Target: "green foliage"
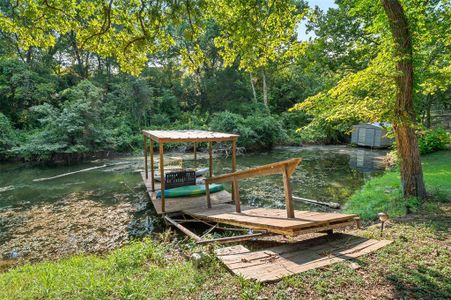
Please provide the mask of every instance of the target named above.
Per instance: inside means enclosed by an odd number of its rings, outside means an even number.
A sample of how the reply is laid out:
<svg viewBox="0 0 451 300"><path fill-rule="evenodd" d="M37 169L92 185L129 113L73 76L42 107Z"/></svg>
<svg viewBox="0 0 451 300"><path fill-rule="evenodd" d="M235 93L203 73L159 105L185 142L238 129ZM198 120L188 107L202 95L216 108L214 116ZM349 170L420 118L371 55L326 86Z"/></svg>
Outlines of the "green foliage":
<svg viewBox="0 0 451 300"><path fill-rule="evenodd" d="M432 129L423 131L420 136L418 143L419 145L419 149L421 154L426 154L431 153L437 151L446 149L451 142L451 138L449 134L448 134L446 130L439 128L441 129Z"/></svg>
<svg viewBox="0 0 451 300"><path fill-rule="evenodd" d="M345 139L345 134L350 131L353 123L352 119L347 122L331 122L318 118L316 118L307 125L301 128L296 131L299 136L302 143L311 143L332 144L342 143Z"/></svg>
<svg viewBox="0 0 451 300"><path fill-rule="evenodd" d="M233 0L222 0L220 1L213 1L215 5L209 6L209 15L215 19L220 27L220 35L215 38L215 45L220 49L220 53L224 60L225 66L232 66L239 57L239 68L250 71L254 71L262 67L267 66L269 62L291 57L301 50L302 45L293 40L296 24L300 21L303 16L303 10L299 11L295 4L290 1L263 1L253 0L249 1Z"/></svg>
<svg viewBox="0 0 451 300"><path fill-rule="evenodd" d="M292 109L308 112L317 128L321 124L332 128L337 122L347 122L360 121L369 122L382 121L397 122L395 115L396 72L395 67L397 60L394 56L394 47L386 16L379 1L366 1L348 0L338 2L338 8L330 10L326 13L316 12L310 26L319 37L305 50L309 55L313 55L326 70L331 70L336 79L333 85L297 104ZM449 4L444 1L436 1L426 2L418 0L401 1L407 16L412 37L413 49L415 101L418 112L430 111L432 105L447 109L449 105L449 52L449 34L442 20L449 18Z"/></svg>
<svg viewBox="0 0 451 300"><path fill-rule="evenodd" d="M269 149L276 143L288 138L282 126L281 122L276 119L272 116L268 114L260 113L246 117L226 111L213 115L209 125L212 130L222 131L226 132L239 134L238 145L247 149L248 150Z"/></svg>
<svg viewBox="0 0 451 300"><path fill-rule="evenodd" d="M12 126L8 119L4 114L0 112L0 157L6 155L7 151L13 146L15 145L17 141L16 139L16 135Z"/></svg>
<svg viewBox="0 0 451 300"><path fill-rule="evenodd" d="M22 0L17 5L7 2L2 5L0 24L0 29L8 34L16 34L15 38L26 51L32 47L49 48L55 46L58 36L65 36L71 33L75 34L79 48L93 52L105 57L114 57L123 71L136 75L140 73L148 60L148 56L168 51L176 44L177 39L181 34L188 42L195 41L194 45L177 49L184 65L194 72L203 62L205 57L198 42L209 22L214 22L220 26L221 32L215 39L215 44L226 65L230 66L239 58L241 67L248 69L261 67L282 56L290 57L294 50L299 45L293 38L296 26L302 17L302 13L292 1L223 1L211 0L186 3L180 2L149 2L131 1L106 4L102 1L70 1L64 0L54 1L51 5L33 0ZM182 32L177 31L182 26Z"/></svg>
<svg viewBox="0 0 451 300"><path fill-rule="evenodd" d="M168 252L171 245L147 239L139 242L134 242L108 254L103 257L91 255L79 255L56 262L45 262L32 265L27 265L0 275L0 299L48 299L77 298L86 299L90 298L101 299L151 299L174 298L185 298L187 294L207 279L207 274L195 270L191 263L183 261L167 261L163 256Z"/></svg>
<svg viewBox="0 0 451 300"><path fill-rule="evenodd" d="M111 7L98 1L54 1L50 4L32 0L20 0L17 7L10 0L0 4L0 46L0 110L8 119L18 139L7 147L9 154L33 158L110 150L124 152L141 150L142 144L140 133L143 128L166 129L208 128L213 113L228 111L242 117L230 127L214 126L216 130L236 130L245 141L240 145L253 150L270 147L273 143L340 143L352 124L359 121L390 121L393 110L395 68L391 40L383 11L378 2L349 0L337 2L338 7L325 11L309 11L307 28L317 37L304 44L295 38L295 26L306 11L306 1L207 1L184 3L115 3ZM450 9L441 1L405 0L403 4L411 22L414 38L416 112L427 122L434 109L449 110L449 42L446 21ZM87 78L97 90L93 96L65 94ZM82 104L83 100L94 107L95 116ZM120 72L121 68L126 71L141 76L135 77ZM91 97L99 97L99 105ZM267 99L267 108L262 102Z"/></svg>
<svg viewBox="0 0 451 300"><path fill-rule="evenodd" d="M30 66L20 62L15 59L0 59L0 105L2 112L15 124L21 127L30 126L29 117L29 113L27 108L33 105L37 105L42 104L52 99L52 95L56 93L57 85L57 81L55 77L50 75L47 69L34 66Z"/></svg>
<svg viewBox="0 0 451 300"><path fill-rule="evenodd" d="M346 211L350 213L357 213L362 219L372 220L376 219L379 212L387 212L392 218L406 215L406 204L413 210L419 207L419 202L415 199L404 200L402 195L398 170L392 170L379 177L372 178L363 186L361 190L355 193L346 204ZM451 187L448 182L451 182L451 151L442 151L427 155L422 156L423 174L427 190L431 192L433 199L440 201L447 201L447 195L451 195Z"/></svg>
<svg viewBox="0 0 451 300"><path fill-rule="evenodd" d="M113 144L111 132L107 127L109 125L105 123L108 113L108 107L103 105L103 99L102 90L96 87L90 82L86 80L81 82L75 87L64 90L61 97L66 100L60 108L51 105L47 103L42 105L36 106L31 110L42 125L40 129L35 131L29 136L27 141L24 145L17 147L12 150L19 155L29 159L38 158L50 158L54 155L60 153L70 154L94 152L111 149Z"/></svg>

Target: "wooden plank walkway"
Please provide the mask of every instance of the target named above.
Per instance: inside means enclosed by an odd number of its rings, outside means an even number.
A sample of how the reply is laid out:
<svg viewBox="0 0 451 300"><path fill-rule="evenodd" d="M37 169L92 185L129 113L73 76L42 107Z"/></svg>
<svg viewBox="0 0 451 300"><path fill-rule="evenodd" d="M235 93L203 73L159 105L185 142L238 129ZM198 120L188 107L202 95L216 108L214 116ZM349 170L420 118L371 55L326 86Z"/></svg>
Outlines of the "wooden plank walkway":
<svg viewBox="0 0 451 300"><path fill-rule="evenodd" d="M217 250L216 254L223 263L235 274L240 275L248 279L252 279L263 282L275 281L287 276L326 266L335 263L350 259L354 259L362 255L370 253L391 243L393 241L368 239L346 234L335 234L303 241L257 251L250 251L241 245L222 248Z"/></svg>
<svg viewBox="0 0 451 300"><path fill-rule="evenodd" d="M182 211L186 209L199 208L206 208L206 196L200 196L198 197L185 197L169 198L165 198L165 213L178 212ZM156 198L156 192L152 192L150 175L148 180L145 179L145 173L142 171L141 175L152 203L155 209L158 214L162 214L161 205L161 199ZM214 205L231 202L232 198L230 193L224 190L219 192L211 194L211 200ZM156 181L155 186L157 192L160 188L160 184Z"/></svg>
<svg viewBox="0 0 451 300"><path fill-rule="evenodd" d="M252 229L265 230L274 233L295 236L302 233L323 231L346 226L355 225L354 219L358 215L351 214L329 213L302 211L295 211L295 218L290 219L286 218L286 211L282 209L260 208L242 207L241 212L235 212L235 205L225 204L217 204L208 209L205 206L197 208L183 209L182 212L195 218Z"/></svg>

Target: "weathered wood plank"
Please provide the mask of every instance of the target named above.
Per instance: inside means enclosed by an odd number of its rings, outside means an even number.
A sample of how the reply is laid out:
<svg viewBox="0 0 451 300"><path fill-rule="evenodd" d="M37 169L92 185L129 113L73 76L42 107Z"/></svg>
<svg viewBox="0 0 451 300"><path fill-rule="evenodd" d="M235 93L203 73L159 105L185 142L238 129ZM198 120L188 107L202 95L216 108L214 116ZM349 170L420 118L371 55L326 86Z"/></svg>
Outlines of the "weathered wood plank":
<svg viewBox="0 0 451 300"><path fill-rule="evenodd" d="M165 215L164 218L167 221L181 231L197 242L199 242L203 241L202 238L197 235L185 227L178 223L167 215Z"/></svg>
<svg viewBox="0 0 451 300"><path fill-rule="evenodd" d="M211 183L221 183L228 182L235 178L238 180L246 179L246 178L262 176L277 174L282 174L287 166L287 174L289 178L302 160L301 158L295 158L289 160L268 164L262 166L250 168L248 169L227 174L221 175L206 179L206 182Z"/></svg>
<svg viewBox="0 0 451 300"><path fill-rule="evenodd" d="M165 186L164 173L164 151L163 144L161 141L159 144L159 158L160 178L160 188L163 192L165 190ZM165 192L161 193L161 210L164 214L165 210ZM146 172L146 180L148 176ZM153 183L155 182L153 181L152 181Z"/></svg>
<svg viewBox="0 0 451 300"><path fill-rule="evenodd" d="M259 208L241 207L241 213L237 213L234 206L229 204L214 205L212 209L196 208L183 210L184 213L200 219L237 226L254 229L265 230L275 233L284 234L293 236L301 233L303 228L312 232L330 229L330 225L336 227L353 225L355 215L351 214L326 213L314 212L294 211L296 217L288 220L285 216L285 211L280 209Z"/></svg>
<svg viewBox="0 0 451 300"><path fill-rule="evenodd" d="M370 253L391 243L391 241L384 240L380 241L372 239L367 239L345 234L336 234L331 237L321 237L309 240L252 252L244 247L227 247L220 249L216 253L220 260L234 273L249 279L254 279L263 282L277 280L286 276L303 272L309 270L322 267L338 262L358 257L362 255Z"/></svg>
<svg viewBox="0 0 451 300"><path fill-rule="evenodd" d="M210 142L214 141L215 142L232 141L237 139L239 135L233 134L224 133L207 131L199 130L143 130L143 134L148 137L156 141L161 142Z"/></svg>

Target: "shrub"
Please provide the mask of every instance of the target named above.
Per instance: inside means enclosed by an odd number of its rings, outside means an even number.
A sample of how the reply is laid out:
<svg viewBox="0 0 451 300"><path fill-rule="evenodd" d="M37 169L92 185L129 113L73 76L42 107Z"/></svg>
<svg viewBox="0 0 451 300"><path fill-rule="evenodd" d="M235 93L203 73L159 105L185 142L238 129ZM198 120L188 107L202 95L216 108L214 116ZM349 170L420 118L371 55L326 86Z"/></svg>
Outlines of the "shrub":
<svg viewBox="0 0 451 300"><path fill-rule="evenodd" d="M240 115L226 111L224 112L214 114L209 124L210 128L213 130L239 134L238 145L247 149L248 150L270 149L274 144L288 138L287 135L280 122L272 116L264 113L252 115L246 118L245 118Z"/></svg>
<svg viewBox="0 0 451 300"><path fill-rule="evenodd" d="M310 123L306 126L299 128L298 132L300 135L302 143L315 144L317 143L322 144L336 144L345 141L345 134L352 126L348 123L342 123L334 124L325 120L317 118Z"/></svg>
<svg viewBox="0 0 451 300"><path fill-rule="evenodd" d="M106 127L110 124L104 124L107 119L106 106L103 106L103 102L102 89L95 87L90 81L86 80L81 82L76 86L63 91L62 96L66 100L59 108L47 103L42 105L32 107L31 113L35 114L42 127L31 132L26 143L14 149L15 154L30 159L46 159L50 158L55 154L73 154L95 152L112 149L114 145L111 130Z"/></svg>
<svg viewBox="0 0 451 300"><path fill-rule="evenodd" d="M0 156L6 155L7 151L16 143L16 135L14 130L13 129L9 120L4 114L0 112Z"/></svg>
<svg viewBox="0 0 451 300"><path fill-rule="evenodd" d="M426 130L421 133L419 140L419 149L421 154L425 154L430 153L441 150L446 149L448 145L451 141L449 134L445 130L440 128L441 129L434 129Z"/></svg>

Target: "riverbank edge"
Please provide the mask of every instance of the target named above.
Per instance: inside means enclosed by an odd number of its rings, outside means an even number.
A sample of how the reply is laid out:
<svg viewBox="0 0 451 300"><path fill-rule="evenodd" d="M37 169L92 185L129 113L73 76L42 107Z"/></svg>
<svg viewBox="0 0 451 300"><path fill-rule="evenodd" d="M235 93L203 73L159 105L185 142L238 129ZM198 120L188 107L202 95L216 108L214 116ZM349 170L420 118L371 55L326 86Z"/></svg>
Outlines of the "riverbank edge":
<svg viewBox="0 0 451 300"><path fill-rule="evenodd" d="M291 299L295 298L328 299L332 295L338 299L352 297L356 299L379 298L445 299L451 296L446 278L450 278L451 270L448 265L451 255L447 248L450 238L447 233L451 212L451 205L433 198L414 214L397 218L392 217L387 223L382 238L393 240L392 244L370 255L366 255L353 263L346 262L288 277L276 283L262 284L235 276L229 273L213 255L216 246L201 247L189 241L181 240L170 230L140 241L133 241L116 250L102 254L80 254L54 261L47 261L14 267L0 274L0 299L19 299L42 298L49 299L72 298L120 299L129 297L140 299L177 299L181 298L200 299ZM449 171L448 164L451 153L442 151L423 157L424 174L430 192L433 186L438 187L450 176L438 181L431 173L438 172L438 177L443 176L443 170ZM364 230L353 230L348 233L370 238L381 239L379 222L368 221ZM194 252L205 252L205 259L201 268L196 268L189 258ZM384 180L394 183L399 181L395 170L374 179L388 177ZM385 193L386 186L382 185L378 191ZM372 181L373 193L377 182Z"/></svg>
<svg viewBox="0 0 451 300"><path fill-rule="evenodd" d="M385 212L391 217L403 217L406 213L407 204L411 210L416 211L424 209L428 209L428 206L435 206L440 202L451 202L451 150L444 150L422 156L421 158L426 189L429 195L428 199L419 202L416 198L408 199L403 199L400 183L399 169L397 168L387 171L383 175L374 177L365 183L361 189L354 193L346 203L345 212L358 214L364 220L376 220L378 212Z"/></svg>
<svg viewBox="0 0 451 300"><path fill-rule="evenodd" d="M369 255L365 255L353 262L342 262L320 269L312 270L285 278L278 282L263 284L231 275L213 254L216 245L200 247L189 241L178 239L174 232L169 230L146 239L132 242L120 248L104 254L80 254L58 260L18 266L0 274L0 299L71 299L75 298L116 299L132 298L137 299L331 299L347 299L352 295L353 299L381 298L388 299L445 299L451 297L451 293L446 278L450 278L451 272L449 265L451 255L447 247L450 238L448 234L446 225L451 216L451 208L449 204L440 203L433 209L412 214L407 217L388 220L381 238L379 224L375 223L361 230L352 230L347 233L369 238L393 240L393 243ZM204 258L200 267L196 267L189 258L194 252L204 252Z"/></svg>

